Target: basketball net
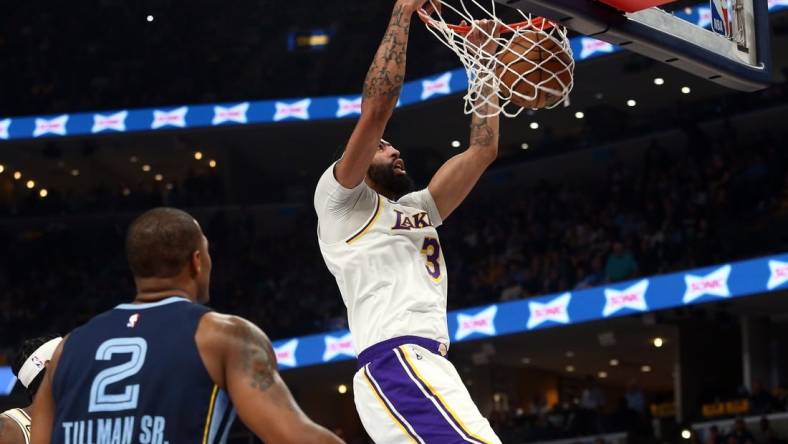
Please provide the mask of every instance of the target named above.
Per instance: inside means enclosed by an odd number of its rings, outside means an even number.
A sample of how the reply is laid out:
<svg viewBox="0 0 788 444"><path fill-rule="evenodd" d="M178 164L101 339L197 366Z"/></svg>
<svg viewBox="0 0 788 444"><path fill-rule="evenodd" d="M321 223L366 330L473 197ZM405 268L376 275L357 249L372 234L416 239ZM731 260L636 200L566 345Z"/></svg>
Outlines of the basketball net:
<svg viewBox="0 0 788 444"><path fill-rule="evenodd" d="M429 31L458 56L466 71L469 85L468 92L465 96L465 114L474 113L481 118L502 114L508 117L514 117L520 114L527 104L534 104L546 95L550 98L549 103L529 108L554 108L561 104L568 105L568 97L573 85L574 61L566 29L547 20L515 9L523 21L509 24L503 23L496 13L497 3L493 0L430 0L428 8L419 10L419 16L426 24ZM497 36L479 27L475 21L484 19L495 21L501 33ZM481 42L473 43L468 38L474 30L481 31ZM446 20L446 15L456 15L462 24L449 24ZM495 40L497 48L488 53L482 50ZM523 50L522 45L531 46L532 50ZM469 7L474 10L474 15L469 11ZM486 7L480 3L490 3ZM534 60L536 53L540 57Z"/></svg>

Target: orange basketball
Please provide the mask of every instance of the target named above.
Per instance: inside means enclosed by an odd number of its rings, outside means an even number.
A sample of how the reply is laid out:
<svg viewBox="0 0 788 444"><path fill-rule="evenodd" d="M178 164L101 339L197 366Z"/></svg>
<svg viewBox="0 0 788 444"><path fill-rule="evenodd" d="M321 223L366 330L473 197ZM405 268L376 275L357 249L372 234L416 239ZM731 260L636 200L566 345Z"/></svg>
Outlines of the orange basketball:
<svg viewBox="0 0 788 444"><path fill-rule="evenodd" d="M572 81L572 57L560 43L543 32L527 31L521 35L515 36L508 47L498 55L498 60L502 63L498 66L497 73L502 82L501 91L503 97L511 97L511 101L519 106L534 109L542 108L556 104L566 94L557 94L552 91L564 93L569 89Z"/></svg>

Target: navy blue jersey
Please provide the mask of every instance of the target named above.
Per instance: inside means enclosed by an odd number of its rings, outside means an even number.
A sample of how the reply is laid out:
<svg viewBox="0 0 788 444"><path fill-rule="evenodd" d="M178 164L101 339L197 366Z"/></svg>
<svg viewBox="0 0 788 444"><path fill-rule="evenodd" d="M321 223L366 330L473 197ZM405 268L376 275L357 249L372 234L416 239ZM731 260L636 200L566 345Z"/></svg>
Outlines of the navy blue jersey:
<svg viewBox="0 0 788 444"><path fill-rule="evenodd" d="M52 390L56 408L51 443L64 444L210 444L225 442L236 413L226 393L215 385L202 362L195 341L195 335L200 318L210 309L179 297L172 297L154 303L121 305L96 317L70 334L66 341L54 375Z"/></svg>

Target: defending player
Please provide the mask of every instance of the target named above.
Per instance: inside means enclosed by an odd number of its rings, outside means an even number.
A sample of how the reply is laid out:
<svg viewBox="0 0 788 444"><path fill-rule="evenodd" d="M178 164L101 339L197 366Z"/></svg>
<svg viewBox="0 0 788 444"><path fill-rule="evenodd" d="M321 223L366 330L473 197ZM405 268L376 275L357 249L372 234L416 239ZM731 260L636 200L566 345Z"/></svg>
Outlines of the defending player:
<svg viewBox="0 0 788 444"><path fill-rule="evenodd" d="M236 413L254 434L267 443L341 443L337 437L314 423L299 409L277 371L275 355L269 340L259 328L242 318L216 313L201 305L209 301L209 284L212 265L207 240L197 222L185 212L166 207L145 212L131 224L127 234L126 252L138 292L133 303L121 305L96 317L67 336L56 351L34 404L32 443L37 444L131 444L225 443Z"/></svg>
<svg viewBox="0 0 788 444"><path fill-rule="evenodd" d="M12 369L19 382L25 389L31 403L46 372L46 367L62 338L54 336L43 336L24 341L16 356ZM12 409L0 414L0 444L29 444L31 427L31 406Z"/></svg>
<svg viewBox="0 0 788 444"><path fill-rule="evenodd" d="M335 276L348 311L349 323L358 357L359 370L354 377L355 404L364 426L376 443L500 443L499 439L474 404L455 369L445 357L449 342L446 311L447 285L446 269L436 229L463 201L485 170L498 156L499 118L472 118L469 149L446 162L436 173L426 189L414 192L399 151L381 138L398 99L404 76L408 33L413 14L426 0L398 0L395 5L390 22L364 83L361 116L340 160L325 172L317 186L314 202L319 221L318 236L322 254L329 269ZM483 45L488 55L496 44L476 28L472 40ZM480 26L488 36L492 32L493 23L481 22Z"/></svg>

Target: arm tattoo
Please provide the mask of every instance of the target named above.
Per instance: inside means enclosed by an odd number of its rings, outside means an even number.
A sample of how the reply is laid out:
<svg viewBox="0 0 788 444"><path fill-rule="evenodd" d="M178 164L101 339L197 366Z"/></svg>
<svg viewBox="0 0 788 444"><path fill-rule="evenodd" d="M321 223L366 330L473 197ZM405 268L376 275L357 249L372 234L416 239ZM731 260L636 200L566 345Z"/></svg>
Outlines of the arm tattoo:
<svg viewBox="0 0 788 444"><path fill-rule="evenodd" d="M478 146L486 146L490 145L494 142L495 136L494 132L489 123L489 118L480 118L474 114L472 118L470 129L471 129L470 144ZM488 105L484 105L479 111L483 113L488 111L487 110Z"/></svg>
<svg viewBox="0 0 788 444"><path fill-rule="evenodd" d="M265 391L273 385L276 368L276 361L268 338L252 325L246 322L244 322L239 331L239 337L243 342L242 361L245 374L249 377L251 387L261 391Z"/></svg>
<svg viewBox="0 0 788 444"><path fill-rule="evenodd" d="M496 124L494 129L490 121L492 119L498 119L498 117L492 117L480 118L473 112L470 127L470 144L473 146L488 146L493 144L497 144L497 135L498 129ZM478 112L485 115L490 113L491 104L486 100L482 98L491 96L490 86L486 86L480 94L480 100L484 100L483 104L478 108Z"/></svg>
<svg viewBox="0 0 788 444"><path fill-rule="evenodd" d="M411 13L398 3L394 9L388 27L365 79L363 93L364 98L382 97L393 99L398 97L404 80L409 27L411 20Z"/></svg>

